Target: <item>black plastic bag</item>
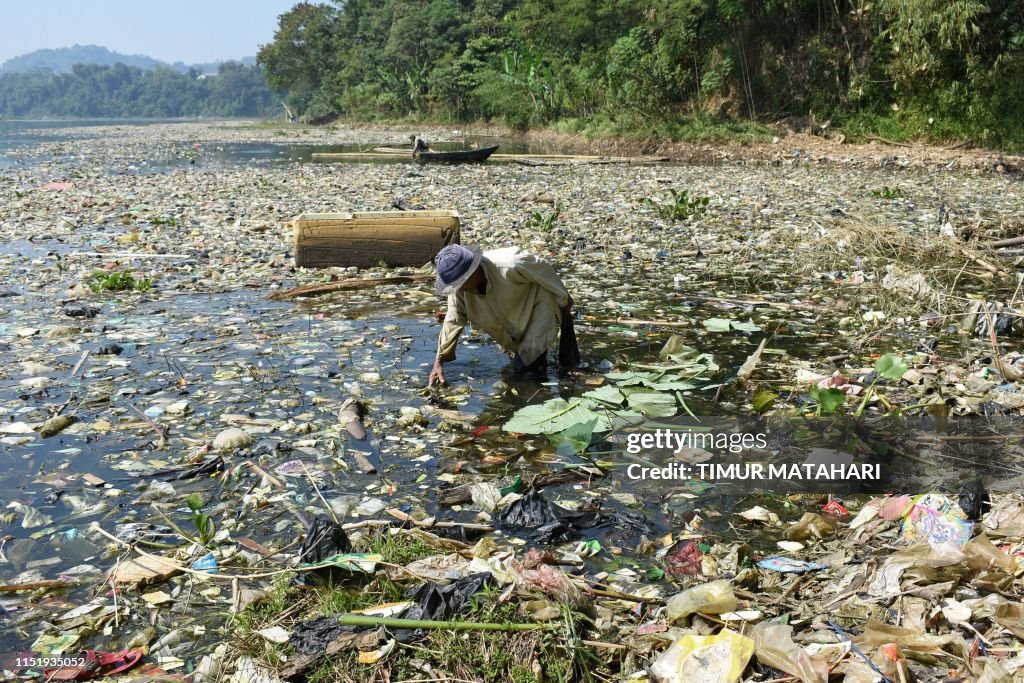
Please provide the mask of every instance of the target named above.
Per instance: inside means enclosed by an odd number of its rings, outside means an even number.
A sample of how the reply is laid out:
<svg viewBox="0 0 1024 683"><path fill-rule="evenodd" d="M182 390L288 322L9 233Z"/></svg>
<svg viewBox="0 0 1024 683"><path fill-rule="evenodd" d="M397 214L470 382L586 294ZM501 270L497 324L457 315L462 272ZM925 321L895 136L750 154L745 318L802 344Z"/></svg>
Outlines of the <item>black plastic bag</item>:
<svg viewBox="0 0 1024 683"><path fill-rule="evenodd" d="M573 369L579 366L581 359L573 321L571 314L563 312L561 316L561 329L559 337L558 364L561 371Z"/></svg>
<svg viewBox="0 0 1024 683"><path fill-rule="evenodd" d="M297 650L307 655L318 655L324 653L329 643L342 633L354 631L357 627L340 624L335 616L326 616L311 621L297 624L292 630L288 643Z"/></svg>
<svg viewBox="0 0 1024 683"><path fill-rule="evenodd" d="M485 587L491 580L490 572L482 572L465 576L450 584L442 586L432 582L419 586L411 596L414 603L401 617L405 619L443 621L448 620L463 611L473 596ZM408 642L422 634L422 629L395 629L394 636L400 642Z"/></svg>
<svg viewBox="0 0 1024 683"><path fill-rule="evenodd" d="M532 490L527 494L510 504L499 513L498 520L503 529L513 531L523 529L534 530L532 538L540 543L546 543L563 541L573 537L581 529L588 529L607 523L608 519L596 512L576 512L551 503L536 490Z"/></svg>
<svg viewBox="0 0 1024 683"><path fill-rule="evenodd" d="M341 525L322 515L315 518L300 548L299 559L299 564L311 564L321 562L336 554L349 552L351 545Z"/></svg>
<svg viewBox="0 0 1024 683"><path fill-rule="evenodd" d="M322 515L314 519L300 548L298 560L300 564L315 564L326 560L335 554L350 552L351 544L340 524ZM304 577L307 583L309 578L324 579L332 579L340 573L333 567L327 566L322 568L305 572Z"/></svg>
<svg viewBox="0 0 1024 683"><path fill-rule="evenodd" d="M987 512L991 504L990 498L988 493L985 489L981 478L979 477L966 482L960 491L959 502L960 506L970 521L979 521L983 515Z"/></svg>

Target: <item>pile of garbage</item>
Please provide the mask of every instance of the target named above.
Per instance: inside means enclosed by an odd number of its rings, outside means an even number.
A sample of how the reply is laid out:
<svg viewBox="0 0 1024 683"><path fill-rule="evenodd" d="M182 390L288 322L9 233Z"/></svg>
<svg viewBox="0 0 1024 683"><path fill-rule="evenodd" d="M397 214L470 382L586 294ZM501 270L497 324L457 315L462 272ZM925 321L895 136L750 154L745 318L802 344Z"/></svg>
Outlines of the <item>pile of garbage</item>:
<svg viewBox="0 0 1024 683"><path fill-rule="evenodd" d="M950 264L931 275L912 245L949 239L929 203L936 191L983 222L1003 225L1019 210L1010 177L963 177L942 168L891 170L860 164L813 168L792 154L775 166L422 167L407 164L335 166L231 158L235 143L274 145L275 133L216 123L82 130L10 153L17 162L1 169L0 347L11 361L0 369L0 509L0 669L6 679L81 680L108 678L246 683L309 680L594 680L1009 681L1022 676L1021 568L1024 516L1015 420L1024 404L1024 373L1015 335L1015 280L991 272L992 256L971 246L936 249ZM558 263L579 307L583 371L526 385L504 373L505 360L483 337L466 334L445 390L423 390L434 352L439 301L428 285L387 285L292 303L266 300L267 293L330 279L387 276L385 269L294 270L284 221L302 212L388 208L400 197L415 205L459 208L466 242L529 247ZM628 467L774 462L815 448L808 435L838 440L855 458L884 457L891 471L883 492L830 485L824 493L707 481L633 481ZM723 420L771 420L802 446L798 453L774 431L765 445L720 457L699 448L630 451L630 439L652 429L708 428ZM675 220L657 213L686 186L708 197L705 216ZM325 143L364 142L371 132L317 130L309 135ZM890 425L909 416L921 420L909 438Z"/></svg>

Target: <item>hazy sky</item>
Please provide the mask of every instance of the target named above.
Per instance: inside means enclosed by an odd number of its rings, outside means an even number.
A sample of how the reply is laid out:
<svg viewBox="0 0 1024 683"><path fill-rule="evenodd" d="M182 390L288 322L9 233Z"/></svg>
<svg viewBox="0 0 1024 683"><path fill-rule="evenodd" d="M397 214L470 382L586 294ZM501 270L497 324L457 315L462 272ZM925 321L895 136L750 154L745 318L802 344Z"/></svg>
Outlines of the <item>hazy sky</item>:
<svg viewBox="0 0 1024 683"><path fill-rule="evenodd" d="M142 54L171 63L180 61L188 64L236 59L255 55L259 45L270 42L277 27L277 17L291 8L299 0L0 0L0 62L42 48L55 48L96 44L124 54Z"/></svg>

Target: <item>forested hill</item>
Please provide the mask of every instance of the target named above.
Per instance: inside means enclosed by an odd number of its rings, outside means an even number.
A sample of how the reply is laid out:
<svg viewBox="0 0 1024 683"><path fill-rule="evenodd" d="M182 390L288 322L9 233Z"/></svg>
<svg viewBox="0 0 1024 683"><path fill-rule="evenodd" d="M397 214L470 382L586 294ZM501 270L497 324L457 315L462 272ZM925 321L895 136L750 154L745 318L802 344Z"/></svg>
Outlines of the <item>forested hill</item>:
<svg viewBox="0 0 1024 683"><path fill-rule="evenodd" d="M75 45L70 47L51 49L41 49L12 58L0 64L0 73L21 73L41 69L59 73L70 73L74 64L112 65L117 63L147 69L168 65L156 59L143 55L127 55L112 51L104 47L93 45Z"/></svg>
<svg viewBox="0 0 1024 683"><path fill-rule="evenodd" d="M145 55L128 55L110 50L102 46L90 45L75 45L69 48L41 49L12 58L0 64L0 73L22 73L37 70L47 70L57 73L71 73L74 66L78 64L112 66L118 63L143 69L170 68L181 73L187 73L193 69L202 74L212 74L217 72L221 62L186 64L180 61L170 64ZM248 66L255 65L255 57L248 56L237 60L231 60Z"/></svg>
<svg viewBox="0 0 1024 683"><path fill-rule="evenodd" d="M560 129L674 135L699 134L701 126L798 118L857 134L935 139L973 139L976 143L1019 148L1024 142L1024 113L1019 100L1024 88L1024 3L1016 0L528 0L336 0L329 4L300 3L281 17L274 41L257 55L273 87L288 91L289 102L306 119L401 117L412 114L459 120L502 119L518 129L555 122Z"/></svg>
<svg viewBox="0 0 1024 683"><path fill-rule="evenodd" d="M203 116L221 117L277 115L281 110L280 101L268 87L262 68L226 61L209 74L193 68L184 73L163 66L148 70L123 64L105 65L77 64L66 74L56 74L46 70L36 70L23 73L0 73L0 115L15 117L59 116L68 117L180 117Z"/></svg>

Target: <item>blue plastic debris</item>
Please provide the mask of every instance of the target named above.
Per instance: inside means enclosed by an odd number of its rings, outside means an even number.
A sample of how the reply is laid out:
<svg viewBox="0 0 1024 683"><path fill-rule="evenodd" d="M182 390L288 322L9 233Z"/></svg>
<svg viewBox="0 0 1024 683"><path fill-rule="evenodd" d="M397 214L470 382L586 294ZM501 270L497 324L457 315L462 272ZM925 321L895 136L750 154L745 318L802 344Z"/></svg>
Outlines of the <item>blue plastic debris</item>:
<svg viewBox="0 0 1024 683"><path fill-rule="evenodd" d="M193 569L200 570L205 570L211 573L215 573L218 569L218 565L215 557L212 552L211 552L195 561L191 566Z"/></svg>
<svg viewBox="0 0 1024 683"><path fill-rule="evenodd" d="M758 562L758 566L762 568L783 573L802 573L829 568L826 564L813 562L809 562L778 556L764 559Z"/></svg>

